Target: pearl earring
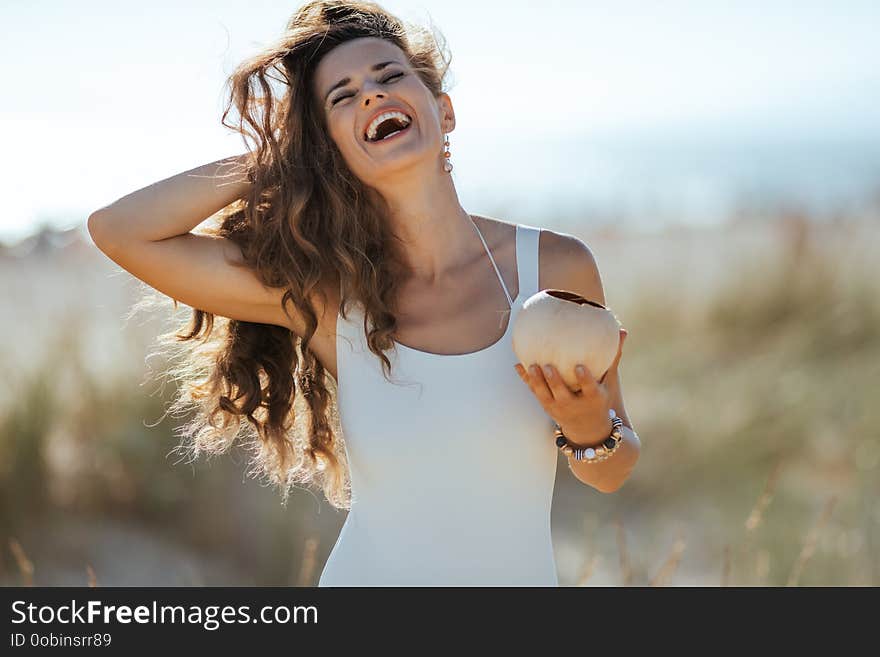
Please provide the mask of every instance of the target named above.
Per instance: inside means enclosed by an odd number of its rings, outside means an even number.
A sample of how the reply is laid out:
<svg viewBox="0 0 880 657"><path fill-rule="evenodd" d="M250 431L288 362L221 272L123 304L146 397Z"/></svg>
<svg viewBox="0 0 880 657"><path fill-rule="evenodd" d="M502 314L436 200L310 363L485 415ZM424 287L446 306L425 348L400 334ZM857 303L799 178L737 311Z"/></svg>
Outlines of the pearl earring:
<svg viewBox="0 0 880 657"><path fill-rule="evenodd" d="M448 173L453 170L453 165L449 159L451 156L449 149L449 138L446 134L444 144L445 148L444 157L445 158L444 165L444 171Z"/></svg>

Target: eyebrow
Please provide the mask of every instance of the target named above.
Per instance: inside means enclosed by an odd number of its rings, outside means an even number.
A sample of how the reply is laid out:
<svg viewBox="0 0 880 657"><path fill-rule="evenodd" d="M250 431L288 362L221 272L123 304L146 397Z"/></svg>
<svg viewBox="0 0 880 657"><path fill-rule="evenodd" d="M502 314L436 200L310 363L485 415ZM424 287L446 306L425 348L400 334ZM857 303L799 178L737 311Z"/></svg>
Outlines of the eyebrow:
<svg viewBox="0 0 880 657"><path fill-rule="evenodd" d="M338 82L329 89L325 95L325 103L333 91L350 83L352 78L346 77ZM396 60L388 60L376 64L371 67L371 71L378 71L392 63L401 64Z"/></svg>

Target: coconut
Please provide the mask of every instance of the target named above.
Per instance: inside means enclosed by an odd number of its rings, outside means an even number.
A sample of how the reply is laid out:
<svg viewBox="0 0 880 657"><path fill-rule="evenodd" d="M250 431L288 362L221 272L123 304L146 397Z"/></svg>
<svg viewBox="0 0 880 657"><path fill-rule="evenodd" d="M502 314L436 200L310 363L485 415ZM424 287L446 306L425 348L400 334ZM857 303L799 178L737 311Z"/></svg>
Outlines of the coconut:
<svg viewBox="0 0 880 657"><path fill-rule="evenodd" d="M619 346L621 324L610 308L570 291L558 289L547 289L530 296L524 303L515 319L512 331L512 347L519 361L527 368L535 362L541 367L546 363L554 365L567 385L576 392L580 388L574 369L577 364L583 364L597 380L601 380L615 359Z"/></svg>

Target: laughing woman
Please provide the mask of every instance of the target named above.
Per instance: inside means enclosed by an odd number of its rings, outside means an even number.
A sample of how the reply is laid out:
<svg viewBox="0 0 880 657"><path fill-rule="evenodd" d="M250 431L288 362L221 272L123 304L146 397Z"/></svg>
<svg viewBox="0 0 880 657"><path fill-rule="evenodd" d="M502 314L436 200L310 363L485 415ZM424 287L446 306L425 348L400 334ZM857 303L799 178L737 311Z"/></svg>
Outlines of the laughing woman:
<svg viewBox="0 0 880 657"><path fill-rule="evenodd" d="M602 282L590 248L573 236L468 213L459 202L453 178L449 135L457 125L451 99L444 87L449 58L435 32L404 23L373 3L318 1L300 7L277 42L240 65L230 78L230 99L221 121L255 141L247 153L191 169L132 193L91 214L87 223L94 242L108 257L159 292L194 309L188 326L161 339L185 356L175 372L180 387L170 411L196 411L179 431L192 455L223 453L241 439L252 449L254 470L270 477L286 497L293 484L319 485L332 505L350 510L318 585L558 585L550 528L550 509L559 450L555 425L577 446L617 445L605 459L588 462L566 450L570 470L579 481L607 494L620 488L638 459L640 444L624 407L618 369L622 349L599 381L587 370L575 393L553 366L521 368L511 346L511 328L525 300L543 289L560 288L605 305ZM235 126L225 122L233 104L240 119ZM192 231L208 218L210 227Z"/></svg>

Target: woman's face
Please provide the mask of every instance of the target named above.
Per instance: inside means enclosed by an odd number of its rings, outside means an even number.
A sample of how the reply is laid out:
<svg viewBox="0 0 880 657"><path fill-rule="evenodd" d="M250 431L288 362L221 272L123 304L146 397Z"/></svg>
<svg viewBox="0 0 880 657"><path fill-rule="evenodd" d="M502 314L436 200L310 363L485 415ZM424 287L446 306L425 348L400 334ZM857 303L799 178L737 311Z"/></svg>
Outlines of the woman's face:
<svg viewBox="0 0 880 657"><path fill-rule="evenodd" d="M316 67L314 82L318 105L323 111L330 135L353 173L366 184L373 184L392 179L396 172L420 167L430 171L443 172L444 134L453 131L455 123L450 99L445 93L436 99L411 68L402 50L392 42L372 37L365 37L343 43L326 54ZM369 140L367 132L374 117L396 108L412 120L405 129L385 140ZM371 137L380 138L390 130L391 126L386 126Z"/></svg>

